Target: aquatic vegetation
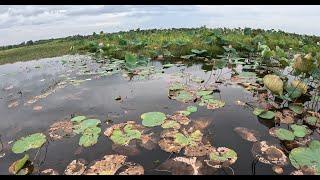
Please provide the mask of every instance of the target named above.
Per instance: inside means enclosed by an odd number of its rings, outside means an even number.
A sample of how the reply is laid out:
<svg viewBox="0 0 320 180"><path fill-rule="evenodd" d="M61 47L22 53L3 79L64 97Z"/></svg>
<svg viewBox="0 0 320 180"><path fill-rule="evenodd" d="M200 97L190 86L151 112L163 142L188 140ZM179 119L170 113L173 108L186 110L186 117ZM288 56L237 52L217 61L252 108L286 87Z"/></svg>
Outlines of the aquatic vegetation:
<svg viewBox="0 0 320 180"><path fill-rule="evenodd" d="M282 95L283 93L283 88L284 84L282 80L281 80L279 76L273 75L267 75L263 78L263 82L266 87L273 93L277 94L278 95Z"/></svg>
<svg viewBox="0 0 320 180"><path fill-rule="evenodd" d="M62 138L67 136L71 136L73 132L73 123L70 121L59 121L57 122L56 122L49 127L48 133L50 137L54 140L61 140Z"/></svg>
<svg viewBox="0 0 320 180"><path fill-rule="evenodd" d="M12 174L18 174L19 172L25 165L29 159L29 155L27 154L25 155L24 156L24 157L14 162L9 168L9 172Z"/></svg>
<svg viewBox="0 0 320 180"><path fill-rule="evenodd" d="M145 113L141 115L142 123L143 125L147 127L151 127L158 126L162 124L166 118L165 114L161 112L147 112L149 113Z"/></svg>
<svg viewBox="0 0 320 180"><path fill-rule="evenodd" d="M131 140L136 139L140 139L141 137L141 132L138 130L142 128L140 127L133 122L126 122L128 123L118 124L113 126L107 129L104 134L109 137L115 143L121 145L128 145Z"/></svg>
<svg viewBox="0 0 320 180"><path fill-rule="evenodd" d="M269 111L259 108L255 108L253 112L253 114L263 119L265 119L269 120L274 118L275 117L275 113L273 111Z"/></svg>
<svg viewBox="0 0 320 180"><path fill-rule="evenodd" d="M25 152L31 149L36 149L41 147L46 141L46 137L44 134L40 133L36 133L25 137L23 137L14 143L12 147L12 151L17 154Z"/></svg>
<svg viewBox="0 0 320 180"><path fill-rule="evenodd" d="M120 155L105 155L102 160L98 161L90 167L88 168L90 169L86 170L84 174L87 175L114 175L117 171L117 170L123 166L127 158L126 156Z"/></svg>
<svg viewBox="0 0 320 180"><path fill-rule="evenodd" d="M82 134L82 135L79 140L79 145L85 147L89 147L97 143L101 130L101 129L102 128L98 127L101 123L102 122L98 119L87 119L87 117L83 116L78 116L70 120L73 121L73 132L77 134Z"/></svg>
<svg viewBox="0 0 320 180"><path fill-rule="evenodd" d="M241 136L241 138L251 142L256 142L260 140L260 135L258 131L252 130L242 127L238 127L234 128L234 131Z"/></svg>
<svg viewBox="0 0 320 180"><path fill-rule="evenodd" d="M208 165L212 167L217 168L227 167L235 163L237 159L237 154L234 150L224 147L219 147L215 149L209 154L209 159L207 162Z"/></svg>
<svg viewBox="0 0 320 180"><path fill-rule="evenodd" d="M319 157L320 151L320 142L316 140L315 140L311 142L308 147L299 147L292 150L289 155L289 160L290 158L291 163L295 168L299 169L308 168L312 169L313 173L319 175L320 173L320 161Z"/></svg>
<svg viewBox="0 0 320 180"><path fill-rule="evenodd" d="M64 173L66 175L81 175L85 172L86 168L86 162L84 160L80 159L78 160L74 160L69 164L68 165L65 170Z"/></svg>

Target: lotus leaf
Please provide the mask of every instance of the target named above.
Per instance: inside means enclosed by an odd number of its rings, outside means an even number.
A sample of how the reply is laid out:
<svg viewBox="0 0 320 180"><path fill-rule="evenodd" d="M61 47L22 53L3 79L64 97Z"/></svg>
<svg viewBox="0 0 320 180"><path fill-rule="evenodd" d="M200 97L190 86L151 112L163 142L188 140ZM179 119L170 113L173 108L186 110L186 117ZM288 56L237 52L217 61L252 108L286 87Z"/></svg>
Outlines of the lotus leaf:
<svg viewBox="0 0 320 180"><path fill-rule="evenodd" d="M180 90L185 88L185 85L181 83L174 83L170 85L169 90L176 91L176 90Z"/></svg>
<svg viewBox="0 0 320 180"><path fill-rule="evenodd" d="M169 128L180 129L181 125L177 122L172 120L167 120L169 121L165 121L161 126L162 128L167 129Z"/></svg>
<svg viewBox="0 0 320 180"><path fill-rule="evenodd" d="M147 127L151 127L158 126L162 124L166 118L166 115L164 113L160 112L147 112L149 113L145 113L141 115L141 117L142 121L143 119L142 124Z"/></svg>
<svg viewBox="0 0 320 180"><path fill-rule="evenodd" d="M320 151L320 142L316 140L313 140L309 145L309 147L299 147L292 150L291 151L289 155L289 160L290 158L291 163L295 168L300 169L304 168L305 167L315 170L315 174L320 175L320 155L319 157Z"/></svg>
<svg viewBox="0 0 320 180"><path fill-rule="evenodd" d="M268 119L269 120L274 118L275 117L275 113L272 111L265 111L260 114L258 116L263 119Z"/></svg>
<svg viewBox="0 0 320 180"><path fill-rule="evenodd" d="M110 137L110 138L115 144L124 145L128 145L131 140L136 139L140 139L141 137L141 132L135 129L133 129L133 125L132 124L128 124L124 126L123 131L119 128L114 129Z"/></svg>
<svg viewBox="0 0 320 180"><path fill-rule="evenodd" d="M313 126L320 127L320 119L316 117L312 116L308 116L305 120L309 125Z"/></svg>
<svg viewBox="0 0 320 180"><path fill-rule="evenodd" d="M99 134L85 134L81 136L79 141L79 145L85 147L89 147L97 143L99 136Z"/></svg>
<svg viewBox="0 0 320 180"><path fill-rule="evenodd" d="M101 123L101 121L97 119L87 119L78 124L74 126L74 132L78 134L83 133L86 129L90 128L95 127Z"/></svg>
<svg viewBox="0 0 320 180"><path fill-rule="evenodd" d="M65 175L82 175L85 171L86 167L85 164L86 164L84 160L80 159L81 160L73 160L66 168L64 172Z"/></svg>
<svg viewBox="0 0 320 180"><path fill-rule="evenodd" d="M266 75L265 77L264 75L263 81L264 85L273 93L277 94L278 95L282 95L283 93L283 89L284 85L282 80L281 80L279 76L275 75Z"/></svg>
<svg viewBox="0 0 320 180"><path fill-rule="evenodd" d="M304 110L304 108L302 104L289 104L289 109L290 109L297 114L302 114Z"/></svg>
<svg viewBox="0 0 320 180"><path fill-rule="evenodd" d="M46 141L46 137L44 134L40 133L36 133L31 135L30 135L26 137L22 137L22 138L15 142L12 148L12 151L17 154L20 153L22 153L27 151L30 149L35 149L41 147Z"/></svg>
<svg viewBox="0 0 320 180"><path fill-rule="evenodd" d="M18 173L25 165L29 159L29 155L27 154L25 155L24 156L24 157L14 162L9 168L9 172L12 174L18 174Z"/></svg>
<svg viewBox="0 0 320 180"><path fill-rule="evenodd" d="M144 170L143 166L142 166L138 164L130 163L130 165L127 165L127 166L123 171L118 174L120 175L142 175L144 174Z"/></svg>
<svg viewBox="0 0 320 180"><path fill-rule="evenodd" d="M311 55L309 54L304 57L303 58L301 54L296 54L294 57L294 62L293 67L296 71L304 73L308 73L312 70L314 66Z"/></svg>
<svg viewBox="0 0 320 180"><path fill-rule="evenodd" d="M251 150L253 155L258 161L266 164L270 164L279 166L283 166L287 164L288 163L288 159L286 155L284 153L277 145L269 143L270 142L264 141L260 141L262 142L257 142L253 144L252 150Z"/></svg>
<svg viewBox="0 0 320 180"><path fill-rule="evenodd" d="M195 106L188 106L187 109L187 111L192 113L197 112L197 107Z"/></svg>
<svg viewBox="0 0 320 180"><path fill-rule="evenodd" d="M86 119L86 117L84 116L77 116L71 119L72 122L80 123L82 121Z"/></svg>
<svg viewBox="0 0 320 180"><path fill-rule="evenodd" d="M98 161L89 168L84 174L87 175L114 175L117 171L117 170L123 166L127 158L126 156L120 155L106 155L102 160Z"/></svg>
<svg viewBox="0 0 320 180"><path fill-rule="evenodd" d="M223 107L225 104L225 102L218 100L211 100L213 101L209 101L207 105L207 109L215 109Z"/></svg>
<svg viewBox="0 0 320 180"><path fill-rule="evenodd" d="M192 93L184 90L183 91L179 91L175 98L175 99L179 101L187 103L186 102L194 101L193 100L195 99Z"/></svg>
<svg viewBox="0 0 320 180"><path fill-rule="evenodd" d="M265 112L265 110L260 108L255 108L253 112L254 115L258 116L264 112Z"/></svg>
<svg viewBox="0 0 320 180"><path fill-rule="evenodd" d="M209 165L215 168L217 168L226 167L231 165L235 163L237 159L237 154L234 150L224 147L219 147L209 154L210 161L206 163Z"/></svg>
<svg viewBox="0 0 320 180"><path fill-rule="evenodd" d="M301 138L305 137L308 133L308 131L307 126L303 125L298 125L294 124L290 126L293 131L293 134L297 137Z"/></svg>
<svg viewBox="0 0 320 180"><path fill-rule="evenodd" d="M275 135L281 140L293 141L295 137L295 135L293 134L294 133L286 129L280 128L275 130Z"/></svg>
<svg viewBox="0 0 320 180"><path fill-rule="evenodd" d="M199 90L201 91L197 91L196 94L196 95L201 97L207 95L209 95L213 93L213 91L207 90Z"/></svg>
<svg viewBox="0 0 320 180"><path fill-rule="evenodd" d="M242 127L237 127L233 130L243 138L241 139L244 139L251 142L255 142L259 141L261 136L260 135L258 131L252 130Z"/></svg>

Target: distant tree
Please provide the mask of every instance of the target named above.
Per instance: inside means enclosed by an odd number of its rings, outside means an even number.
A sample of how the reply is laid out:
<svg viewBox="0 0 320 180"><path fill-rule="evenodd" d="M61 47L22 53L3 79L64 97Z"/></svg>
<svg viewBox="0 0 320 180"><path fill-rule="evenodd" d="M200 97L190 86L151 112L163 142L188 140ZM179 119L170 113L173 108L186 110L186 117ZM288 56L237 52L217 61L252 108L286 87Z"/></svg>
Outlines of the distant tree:
<svg viewBox="0 0 320 180"><path fill-rule="evenodd" d="M34 43L32 42L34 41L30 40L26 42L26 45L32 45Z"/></svg>

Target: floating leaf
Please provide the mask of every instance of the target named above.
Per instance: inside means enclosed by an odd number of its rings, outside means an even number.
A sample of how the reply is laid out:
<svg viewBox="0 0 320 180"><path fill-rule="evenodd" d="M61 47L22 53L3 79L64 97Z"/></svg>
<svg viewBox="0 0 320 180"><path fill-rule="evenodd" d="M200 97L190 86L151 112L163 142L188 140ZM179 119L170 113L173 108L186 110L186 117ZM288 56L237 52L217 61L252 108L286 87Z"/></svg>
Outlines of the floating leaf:
<svg viewBox="0 0 320 180"><path fill-rule="evenodd" d="M179 91L176 96L175 99L179 101L184 102L186 103L194 100L195 99L192 93L184 90L183 91Z"/></svg>
<svg viewBox="0 0 320 180"><path fill-rule="evenodd" d="M185 85L181 83L174 83L170 85L169 90L176 91L177 90L181 90L185 88Z"/></svg>
<svg viewBox="0 0 320 180"><path fill-rule="evenodd" d="M235 129L234 127L234 131L244 139L251 142L255 142L260 140L260 135L258 131L252 130L242 127L236 127Z"/></svg>
<svg viewBox="0 0 320 180"><path fill-rule="evenodd" d="M223 107L225 104L225 102L224 101L216 100L213 100L209 101L207 105L207 109L215 109Z"/></svg>
<svg viewBox="0 0 320 180"><path fill-rule="evenodd" d="M197 159L196 157L187 158L185 157L176 157L167 160L157 168L160 170L163 170L168 171L172 173L172 175L196 175L200 174L199 172L202 165L201 164Z"/></svg>
<svg viewBox="0 0 320 180"><path fill-rule="evenodd" d="M84 116L77 116L71 119L72 122L80 123L82 121L86 119L86 117Z"/></svg>
<svg viewBox="0 0 320 180"><path fill-rule="evenodd" d="M117 124L107 129L104 133L107 137L111 137L110 138L115 144L122 145L128 145L132 139L140 139L141 137L141 132L137 129L141 129L141 127L137 125L136 125L134 121L127 121L129 122L118 124Z"/></svg>
<svg viewBox="0 0 320 180"><path fill-rule="evenodd" d="M270 164L279 166L283 166L287 164L288 163L288 159L287 157L281 149L276 145L265 141L260 141L262 142L258 142L254 143L251 151L253 155L258 161L266 164Z"/></svg>
<svg viewBox="0 0 320 180"><path fill-rule="evenodd" d="M66 136L70 136L72 134L73 130L73 125L71 121L60 121L51 125L48 131L49 136L54 140L60 140L64 137Z"/></svg>
<svg viewBox="0 0 320 180"><path fill-rule="evenodd" d="M303 125L298 125L294 124L290 126L293 131L293 134L297 137L301 138L305 137L308 133L308 131L307 126Z"/></svg>
<svg viewBox="0 0 320 180"><path fill-rule="evenodd" d="M283 93L283 86L284 86L283 82L280 78L279 76L275 75L266 75L265 77L264 75L263 81L264 85L272 92L278 95L282 95Z"/></svg>
<svg viewBox="0 0 320 180"><path fill-rule="evenodd" d="M294 133L286 129L280 128L275 130L275 135L281 140L293 141L295 137L295 135L293 134Z"/></svg>
<svg viewBox="0 0 320 180"><path fill-rule="evenodd" d="M89 147L97 143L99 135L97 134L86 134L81 136L79 141L79 145L85 147Z"/></svg>
<svg viewBox="0 0 320 180"><path fill-rule="evenodd" d="M24 167L26 163L29 159L29 155L27 154L25 155L24 156L24 157L14 162L9 168L9 172L12 174L16 174Z"/></svg>
<svg viewBox="0 0 320 180"><path fill-rule="evenodd" d="M302 114L304 110L304 108L302 104L289 104L289 109L290 109L294 112L298 114Z"/></svg>
<svg viewBox="0 0 320 180"><path fill-rule="evenodd" d="M138 164L130 163L132 164L126 165L125 164L126 168L123 171L118 174L120 175L142 175L144 174L144 170L143 166L142 166Z"/></svg>
<svg viewBox="0 0 320 180"><path fill-rule="evenodd" d="M265 110L260 108L255 108L253 112L254 115L258 116L264 112L265 112Z"/></svg>
<svg viewBox="0 0 320 180"><path fill-rule="evenodd" d="M291 151L289 155L289 159L290 159L292 165L297 169L301 169L304 167L310 168L314 170L315 172L315 174L319 175L320 173L320 155L319 157L320 151L320 142L316 140L313 140L309 145L308 147L299 147L292 150Z"/></svg>
<svg viewBox="0 0 320 180"><path fill-rule="evenodd" d="M260 114L258 116L263 119L268 119L269 120L274 118L275 117L275 113L272 111L265 111Z"/></svg>
<svg viewBox="0 0 320 180"><path fill-rule="evenodd" d="M237 159L237 154L234 150L224 147L218 147L217 149L213 150L214 151L209 154L210 161L207 161L207 164L215 168L218 168L227 167L235 163Z"/></svg>
<svg viewBox="0 0 320 180"><path fill-rule="evenodd" d="M84 174L87 175L114 175L121 166L123 166L127 158L126 156L120 155L105 155L102 160L98 161L89 168Z"/></svg>
<svg viewBox="0 0 320 180"><path fill-rule="evenodd" d="M209 95L213 93L213 91L209 90L199 90L201 91L197 91L196 94L196 95L201 97L207 95Z"/></svg>
<svg viewBox="0 0 320 180"><path fill-rule="evenodd" d="M82 133L87 129L93 127L95 127L101 123L102 122L98 119L87 119L74 126L74 132L78 134Z"/></svg>
<svg viewBox="0 0 320 180"><path fill-rule="evenodd" d="M305 120L307 124L311 125L312 126L320 127L320 119L316 117L312 116L308 116Z"/></svg>
<svg viewBox="0 0 320 180"><path fill-rule="evenodd" d="M66 168L64 172L65 175L81 175L85 172L86 168L85 161L81 159L77 160L73 160Z"/></svg>
<svg viewBox="0 0 320 180"><path fill-rule="evenodd" d="M158 126L162 124L166 118L166 115L164 113L160 112L147 112L149 113L145 113L141 115L141 117L142 121L143 119L142 124L147 127L151 127Z"/></svg>
<svg viewBox="0 0 320 180"><path fill-rule="evenodd" d="M188 106L187 108L187 112L188 111L192 113L197 112L197 107L195 106Z"/></svg>
<svg viewBox="0 0 320 180"><path fill-rule="evenodd" d="M30 135L26 137L22 137L22 138L15 142L12 148L12 151L17 154L20 153L22 153L27 151L30 149L35 149L41 147L46 141L46 137L44 134L40 133L36 133L31 135Z"/></svg>
<svg viewBox="0 0 320 180"><path fill-rule="evenodd" d="M180 129L181 125L177 122L173 120L170 120L166 121L160 126L165 129L171 128L176 129Z"/></svg>

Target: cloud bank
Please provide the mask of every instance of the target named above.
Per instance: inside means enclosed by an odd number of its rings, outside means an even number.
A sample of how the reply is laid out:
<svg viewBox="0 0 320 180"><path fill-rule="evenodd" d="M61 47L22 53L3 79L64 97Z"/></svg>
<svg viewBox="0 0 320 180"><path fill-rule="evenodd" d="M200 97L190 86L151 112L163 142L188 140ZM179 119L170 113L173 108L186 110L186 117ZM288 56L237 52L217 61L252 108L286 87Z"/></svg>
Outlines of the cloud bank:
<svg viewBox="0 0 320 180"><path fill-rule="evenodd" d="M270 29L279 29L290 32L294 32L303 34L320 35L320 24L318 22L320 18L320 6L252 6L229 6L214 5L204 6L190 6L186 5L172 6L160 6L142 5L136 6L116 5L105 5L99 6L93 5L77 6L45 6L41 5L29 6L16 6L0 6L0 46L20 43L24 41L54 38L80 34L86 35L103 30L105 32L114 32L139 28L144 29L154 28L191 27L197 27L205 25L208 27L229 27L233 28L242 27L248 27Z"/></svg>

